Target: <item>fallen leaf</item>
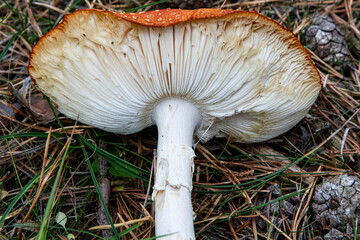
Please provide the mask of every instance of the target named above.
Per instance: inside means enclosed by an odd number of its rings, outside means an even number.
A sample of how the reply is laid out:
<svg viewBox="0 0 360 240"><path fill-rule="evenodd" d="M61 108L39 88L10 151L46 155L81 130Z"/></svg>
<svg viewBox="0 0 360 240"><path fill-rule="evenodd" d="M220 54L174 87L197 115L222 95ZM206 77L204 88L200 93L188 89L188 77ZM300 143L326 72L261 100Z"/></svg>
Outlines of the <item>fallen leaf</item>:
<svg viewBox="0 0 360 240"><path fill-rule="evenodd" d="M32 113L36 120L43 123L47 123L53 121L55 118L50 106L47 100L42 97L44 96L40 95L35 95L29 98L29 107ZM56 115L60 113L55 109L54 108Z"/></svg>
<svg viewBox="0 0 360 240"><path fill-rule="evenodd" d="M59 212L56 214L55 221L65 229L65 225L67 221L67 217L63 212Z"/></svg>
<svg viewBox="0 0 360 240"><path fill-rule="evenodd" d="M6 197L9 193L8 191L4 190L0 190L0 200L1 200Z"/></svg>
<svg viewBox="0 0 360 240"><path fill-rule="evenodd" d="M17 101L27 109L31 114L35 120L41 123L45 124L50 122L54 120L55 118L54 114L47 100L43 96L42 94L38 94L31 97L31 92L32 82L30 78L25 78L22 86L19 90L15 89L11 83L8 84L8 88ZM55 114L58 115L59 111L54 107Z"/></svg>
<svg viewBox="0 0 360 240"><path fill-rule="evenodd" d="M68 239L71 240L75 240L75 236L71 233L70 232L67 236Z"/></svg>

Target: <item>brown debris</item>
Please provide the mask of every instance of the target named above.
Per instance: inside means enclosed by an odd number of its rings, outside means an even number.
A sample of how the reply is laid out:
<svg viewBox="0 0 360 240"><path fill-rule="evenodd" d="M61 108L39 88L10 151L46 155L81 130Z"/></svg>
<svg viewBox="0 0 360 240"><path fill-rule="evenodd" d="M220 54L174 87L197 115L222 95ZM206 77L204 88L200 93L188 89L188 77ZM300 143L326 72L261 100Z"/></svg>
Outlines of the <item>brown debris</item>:
<svg viewBox="0 0 360 240"><path fill-rule="evenodd" d="M360 115L357 111L360 107L359 23L360 6L358 1L317 0L305 1L258 0L253 1L172 1L135 10L145 12L168 7L192 9L195 4L207 4L226 11L239 9L257 11L270 17L295 33L309 51L316 66L321 72L323 88L320 96L304 120L287 133L267 142L248 145L228 142L228 139L218 139L196 146L193 198L193 209L196 217L195 224L199 239L312 239L323 240L353 238L353 221L358 213L356 206L349 207L356 198L357 184L341 185L339 179L358 179L360 168ZM11 8L1 6L0 13L3 18L0 27L0 54L14 34L20 31L20 35L12 42L0 62L0 123L2 128L0 144L0 189L4 194L0 206L0 216L30 180L40 173L40 179L30 187L10 212L0 230L0 237L24 239L33 239L36 233L26 226L20 231L14 224L39 223L38 215L42 218L57 170L57 164L63 156L64 146L70 144L71 150L65 157L65 166L56 195L56 205L51 216L60 211L69 216L67 225L78 231L70 231L78 239L97 239L86 232L101 236L105 228L111 232L110 226L98 221L98 199L80 144L75 136L72 142L66 142L67 136L75 129L75 133L95 142L100 138L107 142L106 151L150 172L157 138L156 128L150 128L138 134L128 136L110 135L84 125L79 125L59 114L58 118L67 132L59 137L52 136L62 131L43 96L28 82L24 81L28 75L26 68L31 49L39 37L60 21L63 15L76 9L91 8L121 12L155 2L146 0L127 1L117 0L95 1L87 0L72 6L71 1L47 0L36 2L15 0L6 2ZM118 232L140 225L120 239L142 239L154 236L151 200L151 189L146 182L138 179L113 176L109 174L100 183ZM311 46L316 34L329 37L319 49ZM60 239L67 239L64 230L49 227L53 235ZM313 20L317 16L326 16L327 21L332 23L327 28ZM349 66L335 65L331 62L339 53L343 54L340 59ZM48 137L42 138L33 135L29 137L16 137L16 134L46 133ZM109 182L123 186L108 194ZM276 173L306 155L303 159L280 174ZM314 25L319 26L315 34L304 35ZM323 48L330 44L334 46L339 43L339 51ZM96 152L86 149L91 161ZM333 212L340 213L335 218Z"/></svg>
<svg viewBox="0 0 360 240"><path fill-rule="evenodd" d="M38 94L31 96L31 82L30 78L25 78L22 86L19 90L15 89L10 83L8 86L11 93L17 101L27 109L35 120L43 124L45 124L55 120L54 114L49 104L48 100L45 99L43 94ZM54 107L54 111L57 116L60 112Z"/></svg>
<svg viewBox="0 0 360 240"><path fill-rule="evenodd" d="M6 127L9 125L10 121L8 118L1 117L1 115L4 115L13 119L17 111L15 110L19 110L21 106L19 103L16 103L10 104L0 100L0 128Z"/></svg>
<svg viewBox="0 0 360 240"><path fill-rule="evenodd" d="M110 180L106 177L107 171L107 163L105 159L100 156L98 157L99 165L99 173L100 177L99 188L105 204L105 207L108 208L109 206L110 199L111 195L111 185ZM99 225L109 225L110 223L105 213L104 207L102 203L99 198L98 205L99 203L98 218ZM102 235L105 239L113 237L113 233L111 229L109 230L104 230L102 231ZM99 146L100 148L104 149L106 145L104 143L100 143Z"/></svg>

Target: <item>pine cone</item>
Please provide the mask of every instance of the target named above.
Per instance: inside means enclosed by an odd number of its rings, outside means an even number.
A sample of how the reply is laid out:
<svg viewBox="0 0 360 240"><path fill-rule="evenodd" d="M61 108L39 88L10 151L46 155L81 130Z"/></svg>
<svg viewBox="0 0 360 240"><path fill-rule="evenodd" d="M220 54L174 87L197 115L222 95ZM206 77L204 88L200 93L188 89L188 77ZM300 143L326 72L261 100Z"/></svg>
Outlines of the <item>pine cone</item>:
<svg viewBox="0 0 360 240"><path fill-rule="evenodd" d="M305 40L309 48L313 51L323 60L333 66L342 64L345 62L349 62L350 58L350 55L348 47L345 41L344 36L340 28L336 25L334 20L330 16L324 15L317 15L313 20L311 26L307 30L305 36Z"/></svg>
<svg viewBox="0 0 360 240"><path fill-rule="evenodd" d="M346 232L350 236L354 234L353 227L360 228L360 222L355 221L360 217L360 180L358 177L345 174L345 175L326 178L324 183L316 188L313 198L312 208L315 213L315 224L320 231L336 229L342 232Z"/></svg>

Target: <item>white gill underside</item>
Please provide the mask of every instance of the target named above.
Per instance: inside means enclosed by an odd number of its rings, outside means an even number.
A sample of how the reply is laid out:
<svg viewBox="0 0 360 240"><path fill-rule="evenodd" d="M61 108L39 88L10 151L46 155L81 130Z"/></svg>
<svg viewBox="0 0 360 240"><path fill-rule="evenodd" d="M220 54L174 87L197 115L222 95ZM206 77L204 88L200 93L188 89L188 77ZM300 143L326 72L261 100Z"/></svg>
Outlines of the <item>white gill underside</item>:
<svg viewBox="0 0 360 240"><path fill-rule="evenodd" d="M314 80L314 72L310 65L304 67L305 54L294 48L289 50L281 35L272 34L268 27L260 25L255 21L244 18L239 18L231 22L226 18L214 20L201 20L164 28L148 28L114 18L102 16L100 12L85 16L83 12L77 12L78 20L69 22L64 31L66 37L53 33L53 37L46 41L47 47L33 57L32 64L36 71L32 74L40 87L44 91L59 105L59 110L70 117L77 118L82 122L113 132L124 134L133 133L153 124L151 114L154 105L161 99L172 97L185 99L195 104L201 111L204 119L196 133L205 141L214 136L225 136L232 135L234 139L246 142L265 140L285 132L299 121L315 100L319 87ZM50 81L45 79L51 75Z"/></svg>

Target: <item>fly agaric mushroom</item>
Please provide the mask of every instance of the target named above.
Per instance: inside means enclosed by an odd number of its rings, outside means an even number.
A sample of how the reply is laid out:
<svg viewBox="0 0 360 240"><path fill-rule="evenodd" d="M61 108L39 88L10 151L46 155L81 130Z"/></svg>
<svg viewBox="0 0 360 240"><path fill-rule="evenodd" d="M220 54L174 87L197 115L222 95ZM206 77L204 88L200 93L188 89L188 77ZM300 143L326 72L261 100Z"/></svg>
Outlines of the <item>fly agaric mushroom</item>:
<svg viewBox="0 0 360 240"><path fill-rule="evenodd" d="M169 235L164 239L195 239L191 198L194 151L192 147L194 132L203 142L215 137L226 137L239 142L259 142L278 136L291 128L302 119L314 102L321 87L319 75L308 54L293 34L272 20L257 13L237 10L208 9L192 10L174 10L170 9L141 13L117 13L90 9L80 10L66 16L60 24L39 40L31 54L28 71L41 90L55 102L62 113L69 117L110 132L122 134L132 134L154 124L158 126L158 147L154 191L156 236Z"/></svg>

